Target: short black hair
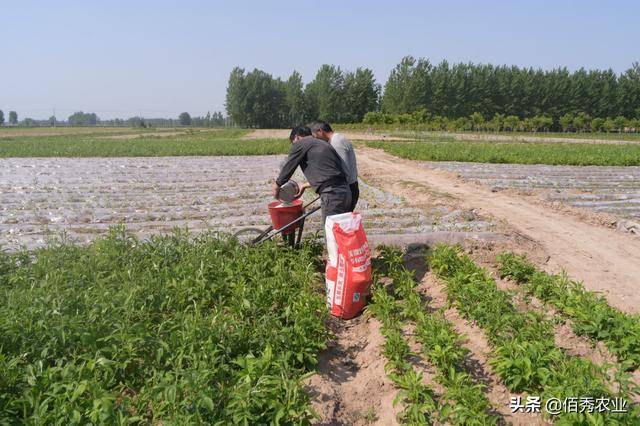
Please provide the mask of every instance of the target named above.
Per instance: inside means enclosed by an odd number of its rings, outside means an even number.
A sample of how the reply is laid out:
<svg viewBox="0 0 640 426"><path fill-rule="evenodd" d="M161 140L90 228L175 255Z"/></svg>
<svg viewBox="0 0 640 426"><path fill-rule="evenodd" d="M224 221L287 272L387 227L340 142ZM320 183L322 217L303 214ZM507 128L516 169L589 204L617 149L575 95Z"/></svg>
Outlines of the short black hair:
<svg viewBox="0 0 640 426"><path fill-rule="evenodd" d="M315 132L319 130L322 130L326 132L333 132L333 130L328 122L322 120L318 120L314 122L313 122L310 127L311 127L312 131Z"/></svg>
<svg viewBox="0 0 640 426"><path fill-rule="evenodd" d="M289 138L291 142L292 141L294 140L296 136L307 137L305 136L310 136L312 135L311 130L308 126L302 125L297 125L292 128Z"/></svg>

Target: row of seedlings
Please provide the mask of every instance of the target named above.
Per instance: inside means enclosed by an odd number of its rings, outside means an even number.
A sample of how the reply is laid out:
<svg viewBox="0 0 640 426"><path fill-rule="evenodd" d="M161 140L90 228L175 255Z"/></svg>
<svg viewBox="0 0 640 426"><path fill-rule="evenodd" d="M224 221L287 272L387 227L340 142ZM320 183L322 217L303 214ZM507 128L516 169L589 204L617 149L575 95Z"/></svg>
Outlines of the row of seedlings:
<svg viewBox="0 0 640 426"><path fill-rule="evenodd" d="M413 354L402 332L402 319L400 307L376 275L372 291L372 302L367 308L367 312L382 322L381 333L385 339L383 355L387 361L385 367L388 376L400 390L394 401L394 405L402 401L404 408L398 415L398 420L404 424L434 424L436 409L436 401L434 391L424 384L422 374L414 370L410 360Z"/></svg>
<svg viewBox="0 0 640 426"><path fill-rule="evenodd" d="M559 424L636 424L640 411L637 406L624 406L630 400L631 392L626 382L619 380L614 384L619 388L615 391L608 386L611 381L604 368L582 358L567 355L554 344L554 324L535 312L521 312L516 309L510 293L500 290L486 271L475 264L468 255L463 255L458 247L446 245L438 245L430 258L431 268L444 282L449 300L465 318L476 323L485 330L493 352L490 362L509 390L516 392L525 392L541 400L544 414ZM613 411L602 410L600 406L586 405L590 401L613 401L617 403ZM576 400L586 403L577 407L558 406L557 401L561 404ZM549 410L549 402L553 402L553 411Z"/></svg>
<svg viewBox="0 0 640 426"><path fill-rule="evenodd" d="M554 308L564 317L571 320L574 332L589 339L593 342L602 341L612 354L616 356L622 367L626 370L636 370L640 365L640 316L628 314L610 306L603 297L592 292L585 290L582 284L569 278L565 273L559 274L550 274L536 269L534 265L524 256L519 256L513 253L503 253L498 256L499 273L502 278L510 278L522 286L528 294L533 295Z"/></svg>
<svg viewBox="0 0 640 426"><path fill-rule="evenodd" d="M406 269L402 263L402 252L385 247L381 253L381 258L385 261L388 275L392 278L395 296L402 306L402 314L404 319L415 324L415 338L421 346L423 355L435 368L437 372L436 379L443 389L438 408L441 422L451 424L473 424L490 425L497 424L499 417L494 413L485 393L485 387L475 382L472 376L467 372L465 363L469 350L463 346L463 338L455 330L452 323L445 318L442 311L428 313L428 303L421 298L413 272Z"/></svg>

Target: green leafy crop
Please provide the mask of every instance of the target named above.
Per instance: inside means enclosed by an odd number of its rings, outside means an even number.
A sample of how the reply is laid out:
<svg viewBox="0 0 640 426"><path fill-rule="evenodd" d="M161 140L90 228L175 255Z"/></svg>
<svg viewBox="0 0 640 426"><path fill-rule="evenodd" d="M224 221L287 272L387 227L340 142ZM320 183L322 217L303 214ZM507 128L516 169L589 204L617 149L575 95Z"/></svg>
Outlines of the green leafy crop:
<svg viewBox="0 0 640 426"><path fill-rule="evenodd" d="M434 251L430 261L433 270L444 281L449 299L463 315L485 329L493 349L491 362L496 372L510 390L540 395L544 402L550 398L587 397L621 397L630 402L634 391L622 381L617 381L619 389L615 392L608 385L611 381L605 368L583 359L568 355L555 346L553 323L532 312L520 312L514 306L509 293L498 289L494 281L483 269L476 266L468 256L461 253L459 248L440 244ZM637 406L632 406L627 413L562 413L552 418L562 424L636 424L640 412ZM513 275L524 275L531 268L519 268Z"/></svg>
<svg viewBox="0 0 640 426"><path fill-rule="evenodd" d="M300 379L315 365L318 351L324 348L327 332L324 323L326 313L316 266L317 246L307 245L297 252L270 243L248 248L231 239L206 234L193 238L182 232L140 241L116 227L106 236L85 247L62 242L32 253L0 254L0 424L25 422L37 424L212 423L254 424L259 423L307 423L314 417Z"/></svg>
<svg viewBox="0 0 640 426"><path fill-rule="evenodd" d="M368 309L383 321L382 333L386 338L384 355L390 361L387 365L392 367L390 376L401 389L398 398L404 400L405 408L399 419L411 424L420 419L417 415L421 412L430 413L426 420L452 424L492 425L497 423L497 417L490 413L491 407L484 393L483 385L474 383L473 379L465 370L465 361L468 351L462 344L462 337L456 333L451 323L445 319L442 313L427 314L427 306L420 296L412 272L406 269L402 263L403 256L401 252L384 246L376 263L376 274L385 273L392 281L389 287L394 289L390 294L387 288L379 285L374 289L374 302ZM408 360L412 354L401 330L401 322L415 324L414 337L422 345L422 353L434 366L438 373L436 379L445 389L437 401L433 392L420 382L421 374L415 372Z"/></svg>
<svg viewBox="0 0 640 426"><path fill-rule="evenodd" d="M527 291L555 308L567 318L571 319L574 331L595 341L602 341L607 347L624 365L626 369L637 369L640 365L640 317L622 312L610 306L604 298L592 292L586 291L581 283L571 280L565 274L553 275L538 270L523 256L519 256L512 253L503 253L498 258L500 275L514 280L523 286Z"/></svg>

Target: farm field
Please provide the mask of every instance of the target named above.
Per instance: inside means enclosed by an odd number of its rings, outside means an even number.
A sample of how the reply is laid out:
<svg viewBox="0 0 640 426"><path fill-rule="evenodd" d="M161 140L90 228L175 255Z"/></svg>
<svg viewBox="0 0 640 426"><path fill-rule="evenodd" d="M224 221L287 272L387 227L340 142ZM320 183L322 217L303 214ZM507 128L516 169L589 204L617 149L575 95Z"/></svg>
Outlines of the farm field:
<svg viewBox="0 0 640 426"><path fill-rule="evenodd" d="M467 162L425 162L425 167L451 171L470 181L483 184L494 190L513 188L524 191L546 190L543 196L550 201L557 201L572 206L586 209L599 213L607 213L619 218L640 219L640 167L561 166L475 163Z"/></svg>
<svg viewBox="0 0 640 426"><path fill-rule="evenodd" d="M640 144L619 145L621 144L551 143L547 142L541 143L507 142L501 143L482 141L457 141L449 139L441 140L416 142L372 141L365 144L370 147L382 149L389 153L406 159L428 161L448 161L521 164L575 165L582 166L590 165L609 166L635 166L640 165Z"/></svg>
<svg viewBox="0 0 640 426"><path fill-rule="evenodd" d="M47 236L58 236L63 230L70 238L86 242L107 231L110 225L124 224L128 230L143 238L154 234L170 232L173 227L186 227L195 232L203 230L234 232L244 227L267 227L270 223L266 206L272 199L270 194L271 182L277 174L284 156L230 156L224 157L89 158L83 159L40 158L13 158L0 160L3 166L0 170L0 192L3 202L0 208L0 240L6 248L15 249L22 245L32 248L46 244ZM409 234L459 232L486 234L493 232L494 225L480 219L472 212L437 206L425 211L408 206L402 199L362 182L360 207L365 213L365 225L370 234L391 237ZM310 216L306 226L312 232L320 230L319 215ZM313 194L305 195L310 202Z"/></svg>
<svg viewBox="0 0 640 426"><path fill-rule="evenodd" d="M390 155L380 150L361 148L358 156L362 164L361 174L383 189L403 196L414 205L428 206L440 200L450 200L450 205L476 210L480 216L509 226L508 235L522 236L543 252L543 258L547 268L557 271L564 269L575 278L584 282L586 287L593 291L600 291L606 296L608 301L620 308L637 312L640 305L640 295L637 291L637 278L640 274L640 242L637 237L594 223L572 212L567 212L541 204L533 197L522 196L515 191L492 191L490 187L467 181L446 170L424 166L423 162L407 160Z"/></svg>
<svg viewBox="0 0 640 426"><path fill-rule="evenodd" d="M4 126L0 128L0 138L31 137L53 136L88 135L102 135L107 136L112 135L133 134L156 133L169 133L179 131L186 132L186 129L168 128L137 128L115 127L98 127L94 126L82 127L14 127Z"/></svg>
<svg viewBox="0 0 640 426"><path fill-rule="evenodd" d="M582 143L617 144L640 143L640 133L578 133L538 132L534 133L530 132L503 132L499 133L485 132L447 132L425 131L408 131L396 130L386 132L390 135L410 139L428 139L436 137L445 137L452 138L456 140L471 141L517 142L559 142Z"/></svg>
<svg viewBox="0 0 640 426"><path fill-rule="evenodd" d="M252 132L240 130L201 131L189 133L44 136L9 139L13 149L28 147L25 156L0 158L0 243L0 368L9 373L0 382L0 421L87 423L269 423L382 425L397 424L637 424L640 380L640 324L636 275L636 239L527 204L524 197L495 189L512 182L565 196L584 184L595 193L636 186L637 167L577 167L409 161L359 143L357 150L361 177L361 209L374 251L374 287L366 314L347 322L329 318L324 305L322 248L313 237L297 252L270 243L256 248L241 245L224 235L248 226L267 227L271 185L289 145L276 133ZM566 403L575 398L583 412L547 412L546 403L556 398ZM523 404L539 395L541 412L512 409L514 398ZM307 220L307 237L320 230L319 213ZM498 181L477 185L484 174L473 167L494 172ZM478 174L453 178L457 166ZM439 240L462 242L462 247L434 244ZM275 149L276 155L232 155L261 153L261 149ZM63 150L72 158L54 157L55 150ZM94 149L101 155L75 158Z"/></svg>
<svg viewBox="0 0 640 426"><path fill-rule="evenodd" d="M0 138L0 158L7 157L122 157L143 156L147 157L164 156L242 155L261 155L286 153L289 149L289 142L285 139L265 139L248 141L240 138L247 131L240 129L175 130L159 131L129 131L111 132L101 129L96 133L89 133L45 135L24 135Z"/></svg>
<svg viewBox="0 0 640 426"><path fill-rule="evenodd" d="M314 418L301 380L317 363L317 353L327 345L326 311L316 268L320 246L312 244L294 252L269 243L256 248L204 234L195 237L179 232L142 241L116 227L109 234L88 245L58 244L29 253L0 254L0 424L125 424L138 423L209 424L224 423L245 424L268 423L276 418L283 423L307 423Z"/></svg>

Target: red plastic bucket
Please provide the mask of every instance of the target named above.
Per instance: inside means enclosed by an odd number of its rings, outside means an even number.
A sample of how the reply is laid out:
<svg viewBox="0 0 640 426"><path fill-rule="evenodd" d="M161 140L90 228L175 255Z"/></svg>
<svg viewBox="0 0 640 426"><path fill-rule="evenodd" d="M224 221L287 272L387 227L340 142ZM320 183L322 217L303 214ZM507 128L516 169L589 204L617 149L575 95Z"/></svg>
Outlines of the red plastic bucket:
<svg viewBox="0 0 640 426"><path fill-rule="evenodd" d="M291 204L282 206L281 201L276 201L269 203L268 208L274 229L279 229L295 220L301 216L303 212L303 204L302 200L298 199L292 202ZM289 234L293 232L301 226L300 221L283 231L283 234Z"/></svg>

